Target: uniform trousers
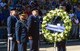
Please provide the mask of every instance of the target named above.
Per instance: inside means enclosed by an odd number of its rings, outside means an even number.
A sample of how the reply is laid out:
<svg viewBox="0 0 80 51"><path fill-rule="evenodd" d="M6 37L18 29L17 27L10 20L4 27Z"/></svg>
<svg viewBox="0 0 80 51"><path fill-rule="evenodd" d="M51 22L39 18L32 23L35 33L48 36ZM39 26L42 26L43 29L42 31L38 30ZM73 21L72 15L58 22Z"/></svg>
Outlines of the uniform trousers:
<svg viewBox="0 0 80 51"><path fill-rule="evenodd" d="M66 41L60 41L62 42L58 42L57 45L58 51L66 51Z"/></svg>
<svg viewBox="0 0 80 51"><path fill-rule="evenodd" d="M23 43L19 43L18 46L18 51L28 51L26 50L27 48L27 43L25 42Z"/></svg>
<svg viewBox="0 0 80 51"><path fill-rule="evenodd" d="M39 40L29 40L30 42L30 51L39 51L39 47L37 46L39 46L38 42L39 44Z"/></svg>
<svg viewBox="0 0 80 51"><path fill-rule="evenodd" d="M12 50L10 51L18 51L17 42L16 41L12 41Z"/></svg>

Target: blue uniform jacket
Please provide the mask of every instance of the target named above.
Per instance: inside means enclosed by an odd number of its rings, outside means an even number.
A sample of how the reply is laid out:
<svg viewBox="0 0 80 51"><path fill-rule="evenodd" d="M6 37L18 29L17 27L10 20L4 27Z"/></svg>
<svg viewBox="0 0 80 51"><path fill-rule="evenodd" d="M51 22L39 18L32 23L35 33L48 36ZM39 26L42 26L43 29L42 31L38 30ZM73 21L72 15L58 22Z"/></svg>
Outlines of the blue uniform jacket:
<svg viewBox="0 0 80 51"><path fill-rule="evenodd" d="M29 25L28 23L29 29L29 36L32 36L34 40L35 39L39 39L39 32L40 24L40 20L39 16L36 16L36 17L32 15L31 15L28 20ZM34 32L34 33L33 34L33 32Z"/></svg>
<svg viewBox="0 0 80 51"><path fill-rule="evenodd" d="M27 27L27 25L26 22L28 21L22 21L24 22L22 23L20 20L18 20L16 24L15 30L16 36L16 41L24 42L28 41L27 40L28 33L27 35L27 29L23 24L24 23Z"/></svg>
<svg viewBox="0 0 80 51"><path fill-rule="evenodd" d="M13 16L9 16L7 20L7 28L8 36L9 36L13 37L15 34L15 25L17 21L17 18Z"/></svg>

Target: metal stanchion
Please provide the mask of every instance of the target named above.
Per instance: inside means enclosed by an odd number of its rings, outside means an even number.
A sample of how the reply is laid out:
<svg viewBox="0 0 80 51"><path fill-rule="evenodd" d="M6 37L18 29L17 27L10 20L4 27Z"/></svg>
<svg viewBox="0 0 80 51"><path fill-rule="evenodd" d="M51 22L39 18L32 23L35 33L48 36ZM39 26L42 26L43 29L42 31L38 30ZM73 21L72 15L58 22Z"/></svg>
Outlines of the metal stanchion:
<svg viewBox="0 0 80 51"><path fill-rule="evenodd" d="M8 39L7 50L7 51L11 51L10 50L9 38Z"/></svg>
<svg viewBox="0 0 80 51"><path fill-rule="evenodd" d="M8 37L8 42L7 51L11 51L12 49L12 37Z"/></svg>
<svg viewBox="0 0 80 51"><path fill-rule="evenodd" d="M57 50L56 44L57 46L56 41L57 38L56 37L57 33L55 33L55 38L54 47L54 51L58 51Z"/></svg>

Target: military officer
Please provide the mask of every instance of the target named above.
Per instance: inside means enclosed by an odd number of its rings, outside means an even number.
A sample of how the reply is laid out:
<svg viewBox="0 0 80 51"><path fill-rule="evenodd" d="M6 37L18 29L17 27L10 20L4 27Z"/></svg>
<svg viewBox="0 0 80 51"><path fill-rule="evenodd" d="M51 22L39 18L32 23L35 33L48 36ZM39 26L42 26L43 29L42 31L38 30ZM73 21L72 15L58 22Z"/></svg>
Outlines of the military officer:
<svg viewBox="0 0 80 51"><path fill-rule="evenodd" d="M33 10L32 12L32 16L31 14L28 20L29 22L28 26L29 24L29 39L32 40L32 45L30 50L33 51L39 51L38 45L39 41L39 31L40 21L39 17L38 10ZM30 40L30 42L31 42L31 41Z"/></svg>
<svg viewBox="0 0 80 51"><path fill-rule="evenodd" d="M18 44L18 51L26 51L27 43L28 38L27 27L27 21L26 21L28 17L28 15L26 16L25 14L21 13L19 15L20 20L17 21L15 29L16 36L16 40Z"/></svg>
<svg viewBox="0 0 80 51"><path fill-rule="evenodd" d="M19 18L15 15L17 15L17 10L13 8L13 9L10 10L10 15L7 20L7 25L8 37L8 51L17 51L17 47L16 46L17 44L15 40L16 40L15 33L15 23L16 23L18 19L16 18Z"/></svg>

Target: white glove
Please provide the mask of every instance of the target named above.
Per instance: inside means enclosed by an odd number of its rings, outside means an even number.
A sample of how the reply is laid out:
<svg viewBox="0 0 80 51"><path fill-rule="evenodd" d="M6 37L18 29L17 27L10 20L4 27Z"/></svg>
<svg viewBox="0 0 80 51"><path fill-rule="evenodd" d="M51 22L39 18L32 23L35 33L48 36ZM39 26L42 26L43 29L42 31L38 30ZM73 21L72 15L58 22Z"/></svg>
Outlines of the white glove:
<svg viewBox="0 0 80 51"><path fill-rule="evenodd" d="M14 39L12 37L8 37L9 41L10 40Z"/></svg>

